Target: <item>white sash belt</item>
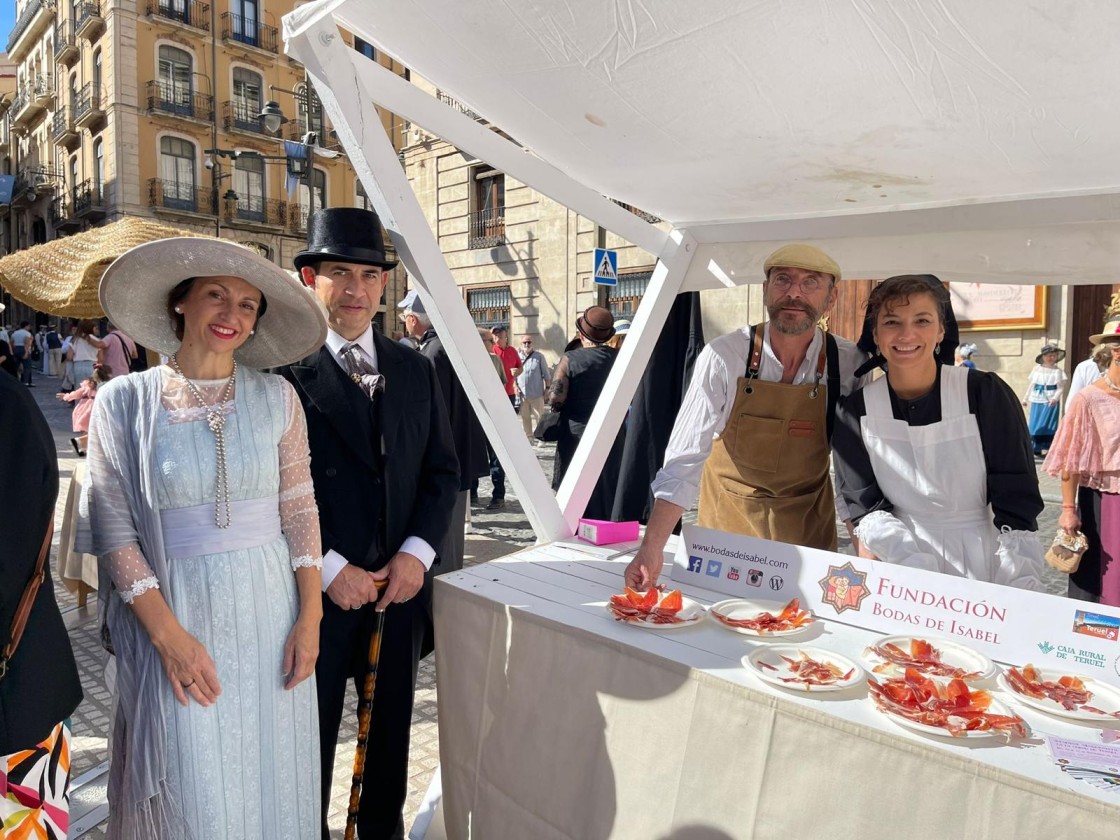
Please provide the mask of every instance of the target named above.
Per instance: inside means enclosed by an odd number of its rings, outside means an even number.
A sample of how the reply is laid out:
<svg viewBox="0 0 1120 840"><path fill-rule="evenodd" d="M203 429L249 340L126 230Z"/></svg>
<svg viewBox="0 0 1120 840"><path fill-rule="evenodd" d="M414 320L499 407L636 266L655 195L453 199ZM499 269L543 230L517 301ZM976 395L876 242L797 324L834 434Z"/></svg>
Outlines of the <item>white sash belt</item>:
<svg viewBox="0 0 1120 840"><path fill-rule="evenodd" d="M282 536L278 494L256 499L235 501L230 504L231 529L219 529L215 523L215 505L213 502L193 507L160 511L166 556L180 558L213 554L262 546L274 542Z"/></svg>

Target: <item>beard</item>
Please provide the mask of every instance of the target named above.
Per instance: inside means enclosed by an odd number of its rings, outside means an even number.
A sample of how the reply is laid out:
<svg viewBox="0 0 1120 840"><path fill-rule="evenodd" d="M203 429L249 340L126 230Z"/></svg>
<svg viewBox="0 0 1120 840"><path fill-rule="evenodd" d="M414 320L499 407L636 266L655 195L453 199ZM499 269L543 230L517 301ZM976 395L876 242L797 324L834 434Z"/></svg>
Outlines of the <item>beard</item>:
<svg viewBox="0 0 1120 840"><path fill-rule="evenodd" d="M784 335L801 335L814 328L822 313L803 300L799 301L786 297L766 306L772 327ZM801 317L792 316L787 312L781 311L795 308L805 314Z"/></svg>

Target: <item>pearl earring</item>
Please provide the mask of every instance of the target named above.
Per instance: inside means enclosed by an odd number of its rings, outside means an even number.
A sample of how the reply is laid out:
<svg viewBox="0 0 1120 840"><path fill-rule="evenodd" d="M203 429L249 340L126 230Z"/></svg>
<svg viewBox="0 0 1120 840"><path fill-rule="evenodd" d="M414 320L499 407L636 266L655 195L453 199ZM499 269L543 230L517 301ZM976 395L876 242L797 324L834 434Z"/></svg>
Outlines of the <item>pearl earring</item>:
<svg viewBox="0 0 1120 840"><path fill-rule="evenodd" d="M249 334L251 335L249 336L255 335L255 329L251 329Z"/></svg>
<svg viewBox="0 0 1120 840"><path fill-rule="evenodd" d="M178 314L182 314L182 308L177 305L174 307L174 311Z"/></svg>

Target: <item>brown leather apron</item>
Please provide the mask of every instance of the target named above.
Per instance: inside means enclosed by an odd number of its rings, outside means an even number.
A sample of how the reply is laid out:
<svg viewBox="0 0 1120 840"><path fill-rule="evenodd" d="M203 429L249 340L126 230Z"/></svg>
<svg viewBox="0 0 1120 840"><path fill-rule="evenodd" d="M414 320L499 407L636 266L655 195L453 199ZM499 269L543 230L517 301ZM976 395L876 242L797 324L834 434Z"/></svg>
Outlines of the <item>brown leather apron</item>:
<svg viewBox="0 0 1120 840"><path fill-rule="evenodd" d="M827 386L822 380L826 370L826 341L822 345L814 381L799 385L758 380L763 345L764 325L755 325L751 332L752 349L745 376L737 380L735 400L727 424L703 467L698 515L699 526L799 545L835 551L837 546L833 489L829 473L828 409Z"/></svg>

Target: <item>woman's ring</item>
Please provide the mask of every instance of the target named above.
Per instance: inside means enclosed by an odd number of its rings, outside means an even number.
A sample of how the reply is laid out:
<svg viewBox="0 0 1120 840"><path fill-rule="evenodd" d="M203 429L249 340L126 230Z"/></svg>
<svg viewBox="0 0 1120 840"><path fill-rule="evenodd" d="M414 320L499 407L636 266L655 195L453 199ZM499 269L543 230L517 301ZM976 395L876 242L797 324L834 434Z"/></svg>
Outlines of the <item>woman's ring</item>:
<svg viewBox="0 0 1120 840"><path fill-rule="evenodd" d="M194 684L195 680L193 679L188 683L183 683L182 686L185 689L190 687Z"/></svg>

